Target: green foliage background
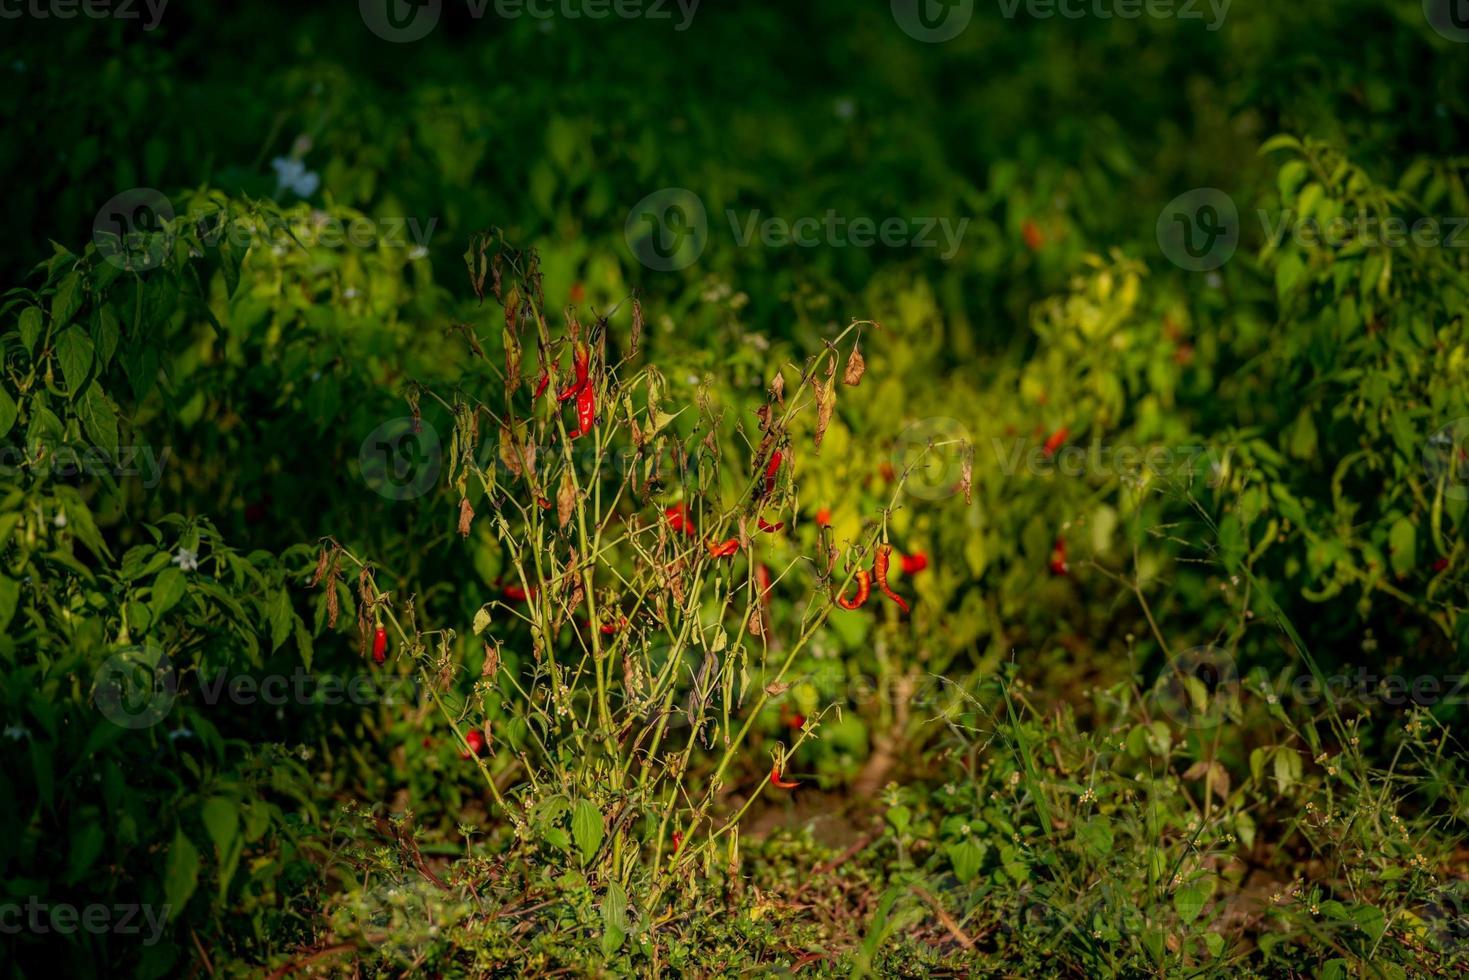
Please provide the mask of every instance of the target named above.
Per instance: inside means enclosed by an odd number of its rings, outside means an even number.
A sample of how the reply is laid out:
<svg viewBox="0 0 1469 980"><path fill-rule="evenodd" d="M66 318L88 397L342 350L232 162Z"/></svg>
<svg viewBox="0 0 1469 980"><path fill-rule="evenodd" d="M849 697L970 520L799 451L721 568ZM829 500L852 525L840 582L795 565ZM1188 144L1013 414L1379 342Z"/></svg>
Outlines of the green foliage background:
<svg viewBox="0 0 1469 980"><path fill-rule="evenodd" d="M1464 496L1423 460L1434 432L1469 415L1466 246L1271 242L1281 216L1469 217L1465 180L1469 49L1432 31L1417 0L1233 4L1218 31L1189 19L1006 18L983 4L956 40L931 46L902 33L887 3L719 4L707 0L684 32L672 21L475 18L451 2L430 38L401 46L376 39L352 8L169 6L155 31L119 18L6 22L0 169L8 194L0 429L9 456L0 480L0 613L4 724L0 860L10 898L169 904L168 941L147 948L123 936L13 936L16 969L179 975L205 947L215 967L248 975L327 947L391 905L373 885L405 875L373 845L404 812L454 888L506 864L566 910L530 943L482 918L463 890L406 904L403 924L442 921L443 931L355 953L384 976L429 961L450 974L526 968L730 970L826 949L818 969L926 970L954 961L1108 974L1315 970L1371 975L1451 970L1465 944L1414 923L1453 919L1462 893L1463 771L1448 731L1465 717L1457 702L1287 711L1260 695L1210 730L1168 730L1142 696L1182 649L1222 648L1249 683L1366 666L1410 675L1462 673L1469 648ZM916 600L913 618L833 616L740 764L740 793L758 784L791 716L837 706L794 762L838 806L884 753L881 841L832 899L856 924L808 935L735 881L789 897L791 869L826 861L811 840L754 842L713 896L684 881L688 920L656 940L639 874L592 866L572 809L544 821L579 846L522 851L441 717L391 704L220 705L201 696L219 673L360 674L365 663L352 615L329 628L324 593L305 588L325 537L376 563L377 587L415 600L420 623L459 631L442 651L472 679L484 659L474 617L501 594L508 567L475 493L476 533L455 533L460 493L446 481L411 502L383 498L359 473L363 440L423 393L501 389L499 311L468 288L463 255L473 235L491 228L540 255L547 314L614 310L608 333L625 338L634 290L649 318L641 363L658 367L675 404L705 402L747 431L776 366L815 355L853 319L883 324L863 334L868 379L843 395L818 453L797 427L785 559L816 553L818 509L844 545L867 534L923 442L941 440L886 525L901 551L927 553L929 570L897 581ZM727 214L967 220L959 249L739 246ZM1241 213L1241 247L1215 274L1182 271L1161 252L1154 229L1168 201L1198 186L1224 190ZM129 731L98 716L92 687L99 665L139 644L167 653L185 681L165 723ZM665 186L691 189L710 214L709 244L688 269L661 273L638 264L623 234L630 207ZM181 217L160 267L123 273L89 243L103 202L137 186L159 188ZM1190 464L1147 477L1097 464L1074 477L1024 463L1061 426L1074 446L1163 447ZM158 482L55 468L58 451L168 451ZM1237 924L1218 895L1248 893L1252 875L1299 891L1301 911ZM301 231L326 218L424 230L424 241L325 245ZM926 706L853 694L937 676L955 690ZM320 181L305 199L278 186L271 160L296 156ZM966 947L907 888L938 880ZM796 578L776 588L777 621L798 611L808 589ZM1039 946L1000 930L1017 908L1041 921ZM973 501L957 493L961 441L975 447ZM459 421L427 396L422 417L447 442ZM508 695L486 707L495 730L523 723ZM1307 803L1356 816L1317 834ZM249 246L220 245L218 222L252 231ZM1048 569L1058 535L1069 541L1069 575ZM1105 933L1131 907L1165 915ZM510 670L530 669L523 636L505 653ZM468 324L488 355L475 360L455 324ZM375 817L332 815L347 800Z"/></svg>

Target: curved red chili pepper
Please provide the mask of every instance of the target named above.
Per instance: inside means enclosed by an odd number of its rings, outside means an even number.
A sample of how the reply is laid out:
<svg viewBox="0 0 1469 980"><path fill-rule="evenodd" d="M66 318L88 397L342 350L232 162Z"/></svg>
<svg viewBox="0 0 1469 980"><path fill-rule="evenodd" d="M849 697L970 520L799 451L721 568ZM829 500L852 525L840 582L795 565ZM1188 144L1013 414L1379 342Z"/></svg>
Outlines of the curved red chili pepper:
<svg viewBox="0 0 1469 980"><path fill-rule="evenodd" d="M387 640L386 632L384 627L378 626L375 631L373 642L372 655L375 663L380 665L384 663L386 658Z"/></svg>
<svg viewBox="0 0 1469 980"><path fill-rule="evenodd" d="M672 853L677 854L681 847L683 840L683 834L678 831L674 831L671 836L672 844Z"/></svg>
<svg viewBox="0 0 1469 980"><path fill-rule="evenodd" d="M769 523L761 516L757 521L758 528L761 532L772 533L782 530L785 526L783 521L779 521L773 524Z"/></svg>
<svg viewBox="0 0 1469 980"><path fill-rule="evenodd" d="M1043 446L1043 455L1046 459L1052 457L1055 453L1065 442L1069 435L1069 429L1063 425L1052 433Z"/></svg>
<svg viewBox="0 0 1469 980"><path fill-rule="evenodd" d="M784 789L793 789L800 785L798 781L786 781L781 778L778 766L773 766L769 778L771 785Z"/></svg>
<svg viewBox="0 0 1469 980"><path fill-rule="evenodd" d="M590 349L584 345L577 344L573 353L573 365L575 376L573 383L561 392L558 396L558 401L565 402L578 395L589 383Z"/></svg>
<svg viewBox="0 0 1469 980"><path fill-rule="evenodd" d="M764 495L769 496L774 491L779 470L783 460L783 453L777 449L772 455L766 467L764 489Z"/></svg>
<svg viewBox="0 0 1469 980"><path fill-rule="evenodd" d="M865 570L856 572L857 592L854 598L848 599L843 596L839 596L836 601L841 608L848 610L855 610L863 606L870 596L871 586L871 574Z"/></svg>
<svg viewBox="0 0 1469 980"><path fill-rule="evenodd" d="M680 503L665 508L665 516L671 529L677 532L682 532L688 536L696 535L696 529L688 513L687 504Z"/></svg>
<svg viewBox="0 0 1469 980"><path fill-rule="evenodd" d="M551 378L549 372L543 371L539 377L532 398L533 401L539 399L549 386Z"/></svg>
<svg viewBox="0 0 1469 980"><path fill-rule="evenodd" d="M740 549L740 543L738 538L731 538L722 542L716 543L711 542L706 545L712 558L722 558L731 556L737 553Z"/></svg>
<svg viewBox="0 0 1469 980"><path fill-rule="evenodd" d="M576 406L578 425L577 429L568 434L571 439L576 439L587 434L595 424L596 408L594 387L589 383L583 385L577 393Z"/></svg>
<svg viewBox="0 0 1469 980"><path fill-rule="evenodd" d="M910 612L909 604L889 586L887 579L892 547L888 544L880 544L877 550L874 563L874 576L879 587L884 594L898 605L904 613Z"/></svg>

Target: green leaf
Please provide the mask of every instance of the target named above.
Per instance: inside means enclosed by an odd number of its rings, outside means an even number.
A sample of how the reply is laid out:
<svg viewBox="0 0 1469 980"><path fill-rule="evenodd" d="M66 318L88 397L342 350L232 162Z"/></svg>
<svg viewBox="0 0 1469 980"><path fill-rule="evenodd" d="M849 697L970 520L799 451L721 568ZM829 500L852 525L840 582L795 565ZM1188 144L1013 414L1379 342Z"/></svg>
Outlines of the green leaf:
<svg viewBox="0 0 1469 980"><path fill-rule="evenodd" d="M1173 897L1174 909L1185 924L1192 923L1201 913L1212 891L1212 879L1200 878L1176 888Z"/></svg>
<svg viewBox="0 0 1469 980"><path fill-rule="evenodd" d="M0 386L0 437L4 437L10 430L18 417L18 407L10 395L4 388Z"/></svg>
<svg viewBox="0 0 1469 980"><path fill-rule="evenodd" d="M1109 819L1103 816L1096 816L1089 820L1079 828L1077 837L1094 855L1105 856L1111 852L1114 844L1114 833Z"/></svg>
<svg viewBox="0 0 1469 980"><path fill-rule="evenodd" d="M196 889L200 864L200 856L194 844L183 834L182 830L177 830L169 852L164 873L165 900L169 908L170 917L181 917L186 903Z"/></svg>
<svg viewBox="0 0 1469 980"><path fill-rule="evenodd" d="M79 327L74 325L63 330L56 340L56 354L71 397L75 398L81 393L82 387L86 382L94 362L94 346L90 337Z"/></svg>
<svg viewBox="0 0 1469 980"><path fill-rule="evenodd" d="M153 618L156 622L182 598L186 592L188 583L184 573L177 567L170 567L160 572L154 582L150 605Z"/></svg>
<svg viewBox="0 0 1469 980"><path fill-rule="evenodd" d="M572 815L572 830L574 839L582 857L583 863L588 862L600 846L604 836L604 826L603 817L599 809L589 801L581 800L575 805Z"/></svg>
<svg viewBox="0 0 1469 980"><path fill-rule="evenodd" d="M51 314L54 328L59 328L68 324L82 305L83 296L81 275L79 271L74 270L63 279L52 298Z"/></svg>
<svg viewBox="0 0 1469 980"><path fill-rule="evenodd" d="M0 631L6 630L14 616L18 604L19 592L19 583L5 575L0 575Z"/></svg>
<svg viewBox="0 0 1469 980"><path fill-rule="evenodd" d="M79 412L88 437L94 445L106 451L110 457L117 458L119 440L118 431L118 416L112 404L98 385L92 385L88 389L79 406Z"/></svg>
<svg viewBox="0 0 1469 980"><path fill-rule="evenodd" d="M212 797L202 806L202 818L205 828L220 854L225 854L237 833L236 807L233 801L224 797Z"/></svg>
<svg viewBox="0 0 1469 980"><path fill-rule="evenodd" d="M292 631L294 616L288 592L284 587L273 593L266 604L266 614L270 627L271 647L272 653L283 644Z"/></svg>
<svg viewBox="0 0 1469 980"><path fill-rule="evenodd" d="M43 328L43 321L40 307L31 306L23 310L19 318L19 330L23 345L27 353L33 353L41 336Z"/></svg>
<svg viewBox="0 0 1469 980"><path fill-rule="evenodd" d="M1407 518L1400 518L1392 524L1389 534L1390 553L1389 558L1394 573L1399 576L1407 575L1414 567L1417 560L1416 527Z"/></svg>
<svg viewBox="0 0 1469 980"><path fill-rule="evenodd" d="M946 851L953 866L956 878L962 883L966 884L975 877L979 870L985 854L985 847L973 838L969 837L959 843L948 845Z"/></svg>
<svg viewBox="0 0 1469 980"><path fill-rule="evenodd" d="M84 820L70 835L67 843L68 855L68 880L74 882L80 880L93 865L102 852L106 835L101 820L95 817L90 820Z"/></svg>

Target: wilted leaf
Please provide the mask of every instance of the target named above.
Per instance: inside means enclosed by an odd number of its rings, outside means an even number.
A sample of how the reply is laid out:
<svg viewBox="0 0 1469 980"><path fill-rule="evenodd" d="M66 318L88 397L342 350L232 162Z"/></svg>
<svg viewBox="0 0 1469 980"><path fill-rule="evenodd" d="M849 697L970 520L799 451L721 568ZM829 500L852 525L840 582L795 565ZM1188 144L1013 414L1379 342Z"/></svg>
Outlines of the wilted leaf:
<svg viewBox="0 0 1469 980"><path fill-rule="evenodd" d="M843 376L843 383L854 387L859 385L865 373L865 360L858 347L855 346L849 356Z"/></svg>

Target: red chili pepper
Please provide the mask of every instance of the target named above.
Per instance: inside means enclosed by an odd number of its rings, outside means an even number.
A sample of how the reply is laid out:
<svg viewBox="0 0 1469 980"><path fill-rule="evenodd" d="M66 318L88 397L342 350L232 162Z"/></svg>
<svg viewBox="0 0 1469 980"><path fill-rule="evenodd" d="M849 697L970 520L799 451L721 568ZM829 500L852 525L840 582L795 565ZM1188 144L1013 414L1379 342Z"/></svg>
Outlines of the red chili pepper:
<svg viewBox="0 0 1469 980"><path fill-rule="evenodd" d="M782 779L778 766L773 766L769 778L771 785L784 789L792 789L799 786L799 781L786 781Z"/></svg>
<svg viewBox="0 0 1469 980"><path fill-rule="evenodd" d="M1069 573L1069 566L1067 562L1067 547L1064 537L1057 537L1050 559L1050 570L1053 575L1064 576Z"/></svg>
<svg viewBox="0 0 1469 980"><path fill-rule="evenodd" d="M573 365L575 376L573 383L559 394L558 401L565 402L576 396L589 385L590 348L578 343L573 353Z"/></svg>
<svg viewBox="0 0 1469 980"><path fill-rule="evenodd" d="M576 439L587 434L595 424L596 408L594 387L589 383L583 385L577 393L576 406L578 425L577 429L568 434L571 439Z"/></svg>
<svg viewBox="0 0 1469 980"><path fill-rule="evenodd" d="M879 465L879 474L885 482L891 482L896 475L895 470L891 463L885 461Z"/></svg>
<svg viewBox="0 0 1469 980"><path fill-rule="evenodd" d="M854 598L849 599L839 595L836 601L841 608L848 610L855 610L863 606L870 596L871 588L871 574L865 570L856 572L857 592Z"/></svg>
<svg viewBox="0 0 1469 980"><path fill-rule="evenodd" d="M1043 455L1046 459L1052 457L1059 448L1064 444L1068 437L1069 433L1069 429L1063 425L1052 433L1043 446Z"/></svg>
<svg viewBox="0 0 1469 980"><path fill-rule="evenodd" d="M534 587L529 591L517 585L512 584L503 586L502 593L503 597L511 601L518 602L524 601L534 595Z"/></svg>
<svg viewBox="0 0 1469 980"><path fill-rule="evenodd" d="M772 533L782 530L785 526L783 521L776 522L775 524L771 524L761 517L757 519L758 528L761 532Z"/></svg>
<svg viewBox="0 0 1469 980"><path fill-rule="evenodd" d="M386 658L387 640L386 632L384 627L378 626L375 631L373 642L372 655L375 663L380 665L384 663Z"/></svg>
<svg viewBox="0 0 1469 980"><path fill-rule="evenodd" d="M901 556L901 568L905 575L913 575L926 569L929 563L927 555L921 551Z"/></svg>
<svg viewBox="0 0 1469 980"><path fill-rule="evenodd" d="M1434 562L1433 569L1435 573L1441 573L1449 567L1450 563L1449 559L1446 557L1441 557Z"/></svg>
<svg viewBox="0 0 1469 980"><path fill-rule="evenodd" d="M1034 251L1039 249L1045 244L1045 237L1036 223L1032 220L1026 219L1023 224L1022 231L1022 236L1027 247Z"/></svg>
<svg viewBox="0 0 1469 980"><path fill-rule="evenodd" d="M628 620L624 617L620 617L616 622L608 623L604 623L600 625L600 631L605 635L611 635L618 632L627 626Z"/></svg>
<svg viewBox="0 0 1469 980"><path fill-rule="evenodd" d="M537 504L544 510L550 510L552 505L550 501L543 496L537 496Z"/></svg>
<svg viewBox="0 0 1469 980"><path fill-rule="evenodd" d="M821 527L829 527L831 523L831 514L828 509L822 508L817 511L815 518L817 525Z"/></svg>
<svg viewBox="0 0 1469 980"><path fill-rule="evenodd" d="M898 605L904 613L910 612L909 604L889 586L887 579L892 547L888 544L880 544L877 549L874 564L874 576L879 587L884 594Z"/></svg>
<svg viewBox="0 0 1469 980"><path fill-rule="evenodd" d="M677 854L681 847L683 840L683 834L678 831L674 831L671 836L672 844L672 853Z"/></svg>
<svg viewBox="0 0 1469 980"><path fill-rule="evenodd" d="M733 556L740 550L740 542L738 538L731 538L722 542L716 543L711 542L706 545L712 558L721 558Z"/></svg>
<svg viewBox="0 0 1469 980"><path fill-rule="evenodd" d="M469 750L461 750L461 758L467 760L474 756L482 755L487 745L483 734L479 729L475 728L465 733L465 742L469 745Z"/></svg>
<svg viewBox="0 0 1469 980"><path fill-rule="evenodd" d="M805 721L804 714L796 713L789 720L788 725L791 729L800 730L804 725Z"/></svg>
<svg viewBox="0 0 1469 980"><path fill-rule="evenodd" d="M756 577L758 590L762 601L766 600L772 587L772 579L768 568L765 565L761 564L756 567Z"/></svg>
<svg viewBox="0 0 1469 980"><path fill-rule="evenodd" d="M689 517L688 510L686 504L681 503L665 508L665 516L672 530L683 533L688 536L696 535L696 529Z"/></svg>
<svg viewBox="0 0 1469 980"><path fill-rule="evenodd" d="M549 386L551 378L549 372L543 371L539 377L537 384L532 397L533 401L539 399Z"/></svg>
<svg viewBox="0 0 1469 980"><path fill-rule="evenodd" d="M778 472L783 460L783 453L777 449L772 455L767 465L765 473L764 490L765 497L771 495L775 489Z"/></svg>

